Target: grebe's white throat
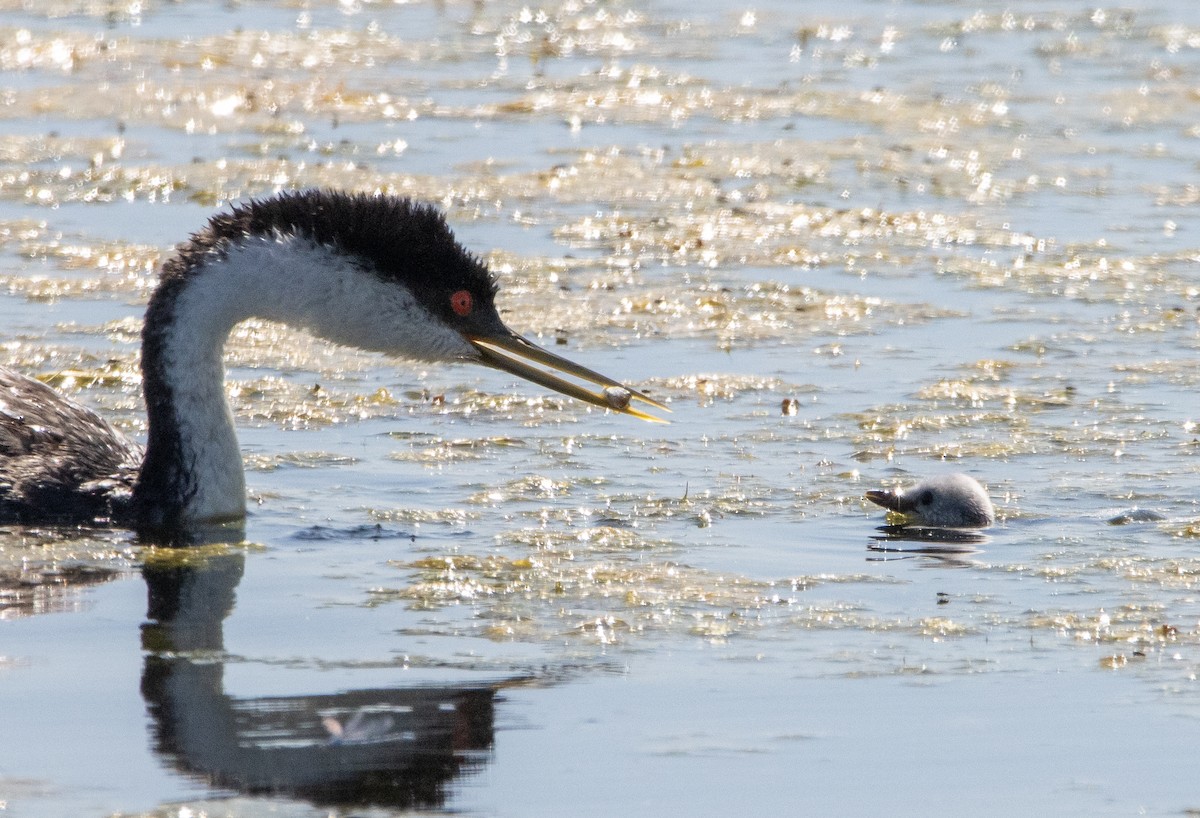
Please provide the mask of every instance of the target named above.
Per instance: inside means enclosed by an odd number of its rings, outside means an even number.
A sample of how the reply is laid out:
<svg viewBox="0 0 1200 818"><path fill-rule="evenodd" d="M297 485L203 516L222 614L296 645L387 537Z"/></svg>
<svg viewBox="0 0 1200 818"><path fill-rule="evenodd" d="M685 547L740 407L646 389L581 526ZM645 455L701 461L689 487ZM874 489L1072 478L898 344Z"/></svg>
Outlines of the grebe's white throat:
<svg viewBox="0 0 1200 818"><path fill-rule="evenodd" d="M294 234L250 238L197 268L174 302L170 327L163 331L162 358L158 363L162 381L173 396L174 422L178 429L181 462L192 473L180 475L190 496L188 516L207 521L235 519L245 514L245 482L232 414L225 397L223 356L227 337L237 324L252 317L285 322L341 344L428 361L474 358L474 348L458 334L430 315L409 291L383 281L336 251Z"/></svg>

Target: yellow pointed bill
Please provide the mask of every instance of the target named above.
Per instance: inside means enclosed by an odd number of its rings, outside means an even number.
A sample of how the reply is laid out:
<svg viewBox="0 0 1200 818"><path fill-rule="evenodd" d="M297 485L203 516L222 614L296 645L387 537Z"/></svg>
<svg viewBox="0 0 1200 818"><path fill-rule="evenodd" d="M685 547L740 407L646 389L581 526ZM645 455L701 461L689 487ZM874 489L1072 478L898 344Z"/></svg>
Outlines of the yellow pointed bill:
<svg viewBox="0 0 1200 818"><path fill-rule="evenodd" d="M469 336L468 340L480 354L479 362L596 406L637 417L647 421L663 423L668 421L637 408L639 403L664 412L671 411L666 405L615 380L538 347L515 333L495 336ZM563 374L602 387L595 389L564 379Z"/></svg>

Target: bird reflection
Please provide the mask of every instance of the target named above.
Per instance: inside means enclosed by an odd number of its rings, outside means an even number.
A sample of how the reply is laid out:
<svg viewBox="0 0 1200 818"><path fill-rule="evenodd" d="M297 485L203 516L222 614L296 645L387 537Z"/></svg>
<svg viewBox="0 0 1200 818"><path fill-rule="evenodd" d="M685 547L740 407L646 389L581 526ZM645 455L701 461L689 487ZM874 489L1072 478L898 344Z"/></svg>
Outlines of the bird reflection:
<svg viewBox="0 0 1200 818"><path fill-rule="evenodd" d="M143 570L148 589L148 621L143 627L143 645L146 651L141 690L151 719L154 750L179 771L205 780L214 787L249 794L283 795L325 806L386 806L406 808L438 808L444 805L450 781L484 765L492 746L496 684L449 687L380 688L296 696L240 698L224 691L223 621L234 608L235 591L243 573L244 555L225 552L198 558L195 551L146 564Z"/></svg>
<svg viewBox="0 0 1200 818"><path fill-rule="evenodd" d="M868 544L869 560L880 561L921 557L931 558L934 564L946 567L965 567L970 565L969 555L982 551L980 547L991 538L975 530L904 525L884 525L875 530L881 533L871 536L872 541Z"/></svg>

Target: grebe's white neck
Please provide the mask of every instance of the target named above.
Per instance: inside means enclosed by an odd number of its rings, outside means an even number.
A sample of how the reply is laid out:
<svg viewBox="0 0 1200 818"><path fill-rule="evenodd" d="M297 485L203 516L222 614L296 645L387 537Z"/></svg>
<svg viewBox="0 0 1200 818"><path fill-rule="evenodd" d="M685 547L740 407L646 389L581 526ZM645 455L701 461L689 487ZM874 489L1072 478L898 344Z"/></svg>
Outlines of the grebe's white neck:
<svg viewBox="0 0 1200 818"><path fill-rule="evenodd" d="M215 249L158 289L148 309L143 344L143 381L149 416L147 454L134 495L142 523L152 527L236 519L245 514L245 485L241 456L224 385L223 347L233 327L251 317L282 321L338 343L425 360L471 359L478 355L463 337L432 317L409 290L381 279L352 256L302 236L279 233L268 236L253 236Z"/></svg>

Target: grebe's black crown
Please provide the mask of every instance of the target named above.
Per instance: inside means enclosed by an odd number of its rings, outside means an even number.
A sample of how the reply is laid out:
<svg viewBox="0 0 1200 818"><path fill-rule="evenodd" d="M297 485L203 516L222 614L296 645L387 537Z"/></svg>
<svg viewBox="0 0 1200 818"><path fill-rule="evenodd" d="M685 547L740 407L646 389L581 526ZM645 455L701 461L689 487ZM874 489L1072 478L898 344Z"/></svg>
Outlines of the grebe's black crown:
<svg viewBox="0 0 1200 818"><path fill-rule="evenodd" d="M164 277L179 275L227 247L254 237L298 236L361 261L365 270L406 287L428 308L450 320L452 314L447 293L469 290L478 304L492 304L497 290L496 282L483 263L457 241L438 208L403 197L321 190L303 190L283 193L268 199L252 200L211 218L207 226L180 248L177 256L164 267Z"/></svg>

